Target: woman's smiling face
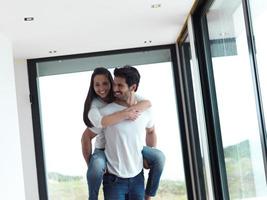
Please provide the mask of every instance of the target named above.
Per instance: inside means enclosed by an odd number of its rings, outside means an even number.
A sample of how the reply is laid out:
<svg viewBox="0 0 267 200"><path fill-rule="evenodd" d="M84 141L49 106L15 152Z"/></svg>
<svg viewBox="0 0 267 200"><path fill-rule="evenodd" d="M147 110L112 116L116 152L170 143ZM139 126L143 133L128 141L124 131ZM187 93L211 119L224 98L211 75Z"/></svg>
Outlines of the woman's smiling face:
<svg viewBox="0 0 267 200"><path fill-rule="evenodd" d="M108 78L104 75L96 75L94 78L94 89L95 93L102 99L105 99L107 96L111 88L111 85Z"/></svg>

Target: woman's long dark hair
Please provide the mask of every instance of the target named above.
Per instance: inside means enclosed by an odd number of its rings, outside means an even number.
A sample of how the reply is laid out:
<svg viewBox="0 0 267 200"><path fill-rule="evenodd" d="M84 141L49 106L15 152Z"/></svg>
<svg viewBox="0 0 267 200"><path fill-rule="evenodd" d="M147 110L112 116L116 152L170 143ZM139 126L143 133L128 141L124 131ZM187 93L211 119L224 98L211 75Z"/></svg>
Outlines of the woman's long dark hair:
<svg viewBox="0 0 267 200"><path fill-rule="evenodd" d="M111 87L111 88L107 96L107 103L111 103L113 100L113 93L112 89L113 79L111 74L108 69L101 67L97 67L99 68L95 68L91 77L88 93L84 103L83 120L86 126L91 127L93 127L93 125L89 119L88 116L89 110L90 110L93 99L98 97L99 96L95 93L94 86L94 79L96 75L105 75L108 79L110 83Z"/></svg>

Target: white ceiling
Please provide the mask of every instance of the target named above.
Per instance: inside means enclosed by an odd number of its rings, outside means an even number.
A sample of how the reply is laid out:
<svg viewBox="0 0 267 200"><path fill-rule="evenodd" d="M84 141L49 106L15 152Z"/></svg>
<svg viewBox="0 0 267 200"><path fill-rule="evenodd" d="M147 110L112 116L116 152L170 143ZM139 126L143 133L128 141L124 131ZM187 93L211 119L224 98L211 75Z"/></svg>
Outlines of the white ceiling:
<svg viewBox="0 0 267 200"><path fill-rule="evenodd" d="M94 0L0 0L0 33L9 38L13 45L14 55L15 58L37 58L73 54L94 52L129 48L170 44L175 42L178 36L186 18L195 0ZM24 17L34 17L34 21L24 21ZM160 4L160 8L152 8L153 6ZM49 51L55 52L50 54Z"/></svg>

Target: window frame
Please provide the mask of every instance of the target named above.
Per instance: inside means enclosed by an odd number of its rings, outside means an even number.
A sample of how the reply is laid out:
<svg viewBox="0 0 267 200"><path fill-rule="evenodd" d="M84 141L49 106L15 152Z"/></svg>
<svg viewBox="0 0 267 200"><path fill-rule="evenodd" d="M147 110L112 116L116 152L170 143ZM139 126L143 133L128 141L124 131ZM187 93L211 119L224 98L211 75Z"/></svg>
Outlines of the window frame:
<svg viewBox="0 0 267 200"><path fill-rule="evenodd" d="M177 112L179 116L177 123L181 124L183 120L180 117L178 110L180 110L180 104L181 106L179 95L179 84L176 80L178 76L176 68L178 68L177 57L175 46L174 44L169 44L171 45L166 45L145 47L129 49L99 52L91 53L70 55L53 57L32 59L27 60L28 70L28 77L30 92L30 97L32 117L33 126L34 142L37 171L38 189L40 200L48 200L48 190L45 165L44 147L42 134L41 121L40 111L39 106L40 104L38 98L38 89L37 76L38 78L37 66L38 62L52 61L70 59L92 57L106 55L116 55L126 53L142 52L146 51L161 50L167 49L170 50L172 66L173 66L174 84L176 94ZM183 145L187 145L181 140L181 148L184 149ZM184 167L185 172L188 169ZM180 133L184 133L181 130Z"/></svg>

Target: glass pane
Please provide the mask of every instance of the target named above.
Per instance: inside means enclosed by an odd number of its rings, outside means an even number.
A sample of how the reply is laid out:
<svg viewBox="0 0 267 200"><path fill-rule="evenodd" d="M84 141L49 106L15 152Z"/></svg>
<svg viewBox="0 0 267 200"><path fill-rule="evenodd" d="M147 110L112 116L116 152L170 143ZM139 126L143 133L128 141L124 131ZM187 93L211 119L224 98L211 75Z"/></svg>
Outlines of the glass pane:
<svg viewBox="0 0 267 200"><path fill-rule="evenodd" d="M80 142L82 132L85 128L82 119L83 103L88 90L88 86L92 71L84 72L38 77L43 136L45 160L45 164L47 175L47 181L49 197L50 200L74 200L87 199L87 192L86 173L87 167L82 156ZM157 200L174 200L179 199L183 200L187 199L182 156L179 134L179 125L177 115L176 100L173 80L172 65L171 61L162 63L141 65L136 66L140 72L141 76L141 81L137 93L152 101L153 110L158 138L158 148L163 151L166 156L166 162L158 193L154 199ZM101 188L99 200L103 199L103 193ZM165 99L159 98L159 93ZM162 116L168 116L163 119Z"/></svg>
<svg viewBox="0 0 267 200"><path fill-rule="evenodd" d="M199 136L201 150L203 167L203 172L205 180L206 195L208 200L212 200L214 199L211 170L210 164L209 149L206 126L204 109L202 93L200 78L199 67L197 60L198 61L195 50L194 33L193 26L192 28L191 18L189 18L188 25L190 41L191 51L190 67L192 76L193 87L195 102L196 113L197 117L197 121Z"/></svg>
<svg viewBox="0 0 267 200"><path fill-rule="evenodd" d="M42 127L42 133L44 150L46 174L47 178L48 194L50 200L57 200L86 199L87 195L87 184L85 175L87 167L82 157L80 137L85 127L82 120L83 103L88 87L88 79L91 75L91 72L80 72L82 73L77 73L49 76L45 76L38 78Z"/></svg>
<svg viewBox="0 0 267 200"><path fill-rule="evenodd" d="M257 118L256 107L248 48L244 20L242 2L241 0L230 0L226 1L215 1L207 15L212 61L218 105L222 138L223 144L230 198L233 199L266 199L267 193L259 130Z"/></svg>
<svg viewBox="0 0 267 200"><path fill-rule="evenodd" d="M208 145L206 128L205 124L206 124L205 120L203 103L201 87L199 71L199 68L196 56L194 44L193 29L191 22L191 17L188 20L188 34L185 39L182 45L183 57L185 61L186 68L190 70L192 78L193 89L194 95L196 114L198 131L200 144L203 169L204 179L207 199L214 200L211 174L210 165L209 150Z"/></svg>
<svg viewBox="0 0 267 200"><path fill-rule="evenodd" d="M267 114L267 80L266 76L267 72L267 57L266 59L267 51L267 46L266 48L267 40L267 29L263 28L263 24L267 23L265 22L267 18L267 1L265 0L250 0L251 13L252 17L252 21L254 36L255 41L256 45L256 57L257 61L258 71L260 81L262 100L263 101L264 115L266 120ZM267 122L265 119L265 124L265 126Z"/></svg>
<svg viewBox="0 0 267 200"><path fill-rule="evenodd" d="M163 151L166 157L166 161L160 184L159 192L154 199L157 200L175 200L179 199L183 200L187 199L185 181L182 155L181 150L180 136L176 103L176 97L174 88L174 84L172 68L172 63L168 62L164 63L136 66L141 75L141 79L138 94L139 94L151 100L153 107L153 112L158 139L158 143L157 147ZM164 97L165 99L159 98L159 90L160 92L160 97ZM165 118L161 116L168 116Z"/></svg>

